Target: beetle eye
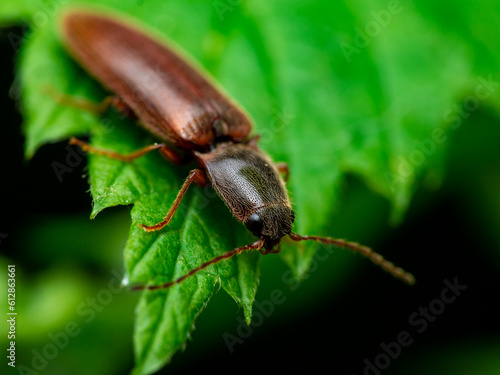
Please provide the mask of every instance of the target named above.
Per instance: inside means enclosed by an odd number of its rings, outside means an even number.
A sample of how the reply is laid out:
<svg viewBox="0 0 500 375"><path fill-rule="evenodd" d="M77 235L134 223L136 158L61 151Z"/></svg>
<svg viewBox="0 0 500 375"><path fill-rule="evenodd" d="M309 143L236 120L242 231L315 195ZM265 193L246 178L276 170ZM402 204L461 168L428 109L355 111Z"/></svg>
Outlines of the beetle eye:
<svg viewBox="0 0 500 375"><path fill-rule="evenodd" d="M247 229L257 236L260 236L263 228L263 222L259 215L255 213L249 217L245 223Z"/></svg>

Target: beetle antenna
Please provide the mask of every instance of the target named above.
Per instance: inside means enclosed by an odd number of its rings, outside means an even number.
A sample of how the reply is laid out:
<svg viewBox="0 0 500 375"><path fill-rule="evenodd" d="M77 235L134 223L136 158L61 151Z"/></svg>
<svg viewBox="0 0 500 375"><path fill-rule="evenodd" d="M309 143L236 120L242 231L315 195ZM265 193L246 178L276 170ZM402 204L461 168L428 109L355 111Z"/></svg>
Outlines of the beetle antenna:
<svg viewBox="0 0 500 375"><path fill-rule="evenodd" d="M348 249L360 254L369 259L375 264L393 276L410 285L415 284L415 278L412 274L405 271L391 262L387 260L381 255L375 252L370 248L354 242L350 242L342 239L336 239L327 237L311 236L306 235L304 236L291 232L288 236L293 240L298 241L307 240L311 240L327 244L335 245L335 246Z"/></svg>
<svg viewBox="0 0 500 375"><path fill-rule="evenodd" d="M263 247L264 243L264 239L262 238L257 241L251 244L236 248L233 250L216 257L191 270L186 274L178 278L178 279L161 284L157 285L141 285L133 286L129 289L134 290L154 290L165 289L177 284L181 283L186 279L192 276L211 265L219 262L225 259L228 259L245 251L252 250L259 250Z"/></svg>

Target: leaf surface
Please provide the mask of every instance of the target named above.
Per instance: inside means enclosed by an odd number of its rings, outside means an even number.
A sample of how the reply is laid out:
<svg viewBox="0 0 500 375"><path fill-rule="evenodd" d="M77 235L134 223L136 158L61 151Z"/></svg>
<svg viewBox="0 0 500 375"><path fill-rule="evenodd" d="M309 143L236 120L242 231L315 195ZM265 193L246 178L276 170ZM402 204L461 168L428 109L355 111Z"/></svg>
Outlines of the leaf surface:
<svg viewBox="0 0 500 375"><path fill-rule="evenodd" d="M420 180L431 187L439 186L446 145L433 139L436 129L447 135L454 124L450 119L458 99L477 88L478 75L488 76L488 70L498 62L493 45L498 39L487 34L484 28L468 19L467 6L456 2L452 11L466 19L473 37L466 43L442 31L443 20L430 2L417 5L405 1L390 9L387 3L375 1L343 2L253 1L249 2L155 1L126 3L122 1L106 0L107 6L133 16L167 36L192 54L253 117L257 134L262 133L261 147L277 161L288 162L291 173L288 186L293 201L297 219L294 231L303 234L335 235L330 218L336 207L346 174L357 173L371 188L391 201L394 220L402 217ZM191 188L170 226L156 233L144 233L137 224L151 224L162 221L190 169L169 165L158 154L149 154L128 164L97 155L89 155L88 175L93 202L92 218L105 208L120 205L131 205L131 234L125 249L125 267L130 283L163 283L184 274L207 260L253 240L210 189ZM90 133L93 145L125 154L155 141L143 130L116 112L110 111L102 118L56 102L46 88L97 102L106 96L100 85L70 59L61 43L56 26L61 6L48 15L46 24L35 25L35 13L44 11L38 3L26 0L22 2L4 2L0 7L0 20L7 22L31 21L32 31L22 40L18 64L26 138L26 156L31 158L40 145ZM163 366L186 341L197 317L219 285L240 304L248 321L258 285L258 254L244 254L211 267L172 289L143 293L138 306L134 342L137 374L151 373ZM284 244L281 255L299 281L304 276L311 263L316 247L314 243ZM489 50L488 60L479 66L474 65L474 54ZM341 275L332 275L332 282L339 282Z"/></svg>

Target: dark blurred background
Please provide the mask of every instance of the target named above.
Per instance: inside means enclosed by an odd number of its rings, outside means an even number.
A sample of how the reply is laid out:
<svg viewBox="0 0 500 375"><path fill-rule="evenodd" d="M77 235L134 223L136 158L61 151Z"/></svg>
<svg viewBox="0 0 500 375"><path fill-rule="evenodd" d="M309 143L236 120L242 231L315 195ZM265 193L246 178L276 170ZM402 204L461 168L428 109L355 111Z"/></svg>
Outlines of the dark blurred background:
<svg viewBox="0 0 500 375"><path fill-rule="evenodd" d="M261 283L256 301L265 301L275 289L282 291L285 301L273 307L274 311L251 331L242 343L235 344L231 355L222 333L237 335L243 314L224 292L217 293L199 318L185 352L179 352L161 373L199 372L214 369L220 373L276 371L326 371L336 374L418 374L423 373L476 374L500 374L500 325L498 317L500 254L500 159L498 114L482 106L451 136L444 182L436 190L418 189L402 223L395 227L388 226L390 205L351 175L343 187L335 234L368 244L417 276L417 286L407 287L364 260L339 250L324 260L296 290L289 289L281 279L288 270L278 257L268 256L261 260ZM130 225L127 206L107 210L90 222L91 202L84 163L59 182L51 166L54 161L63 161L67 154L65 142L43 146L30 161L24 159L21 115L16 107L13 71L16 55L6 35L11 29L0 29L2 128L0 151L2 167L0 231L1 264L16 264L18 317L17 364L27 364L72 320L81 330L40 373L61 374L126 374L133 367L132 336L134 307L139 295L126 291L113 293L111 300L92 301L115 277L111 271L123 272L121 256ZM329 284L329 265L350 256L354 264L343 285ZM441 303L446 280L467 286L453 302ZM406 331L412 343L398 350L392 343ZM0 338L4 349L8 343L5 332ZM394 349L392 359L382 348ZM423 310L432 307L427 319ZM4 357L0 372L7 368Z"/></svg>

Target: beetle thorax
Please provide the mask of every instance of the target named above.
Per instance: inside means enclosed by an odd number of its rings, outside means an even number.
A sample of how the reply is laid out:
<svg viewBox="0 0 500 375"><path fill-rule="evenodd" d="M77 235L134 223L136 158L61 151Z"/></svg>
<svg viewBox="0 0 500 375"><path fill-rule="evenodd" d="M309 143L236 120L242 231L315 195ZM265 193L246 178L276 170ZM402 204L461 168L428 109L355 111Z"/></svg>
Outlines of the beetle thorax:
<svg viewBox="0 0 500 375"><path fill-rule="evenodd" d="M263 236L266 240L266 248L272 244L276 245L283 236L290 233L293 220L293 212L284 183L269 157L258 149L246 144L236 144L229 142L218 145L216 149L208 153L195 153L201 164L206 168L207 174L214 188L237 219L247 225L251 217L260 217L263 226L257 230L249 229L258 237Z"/></svg>

